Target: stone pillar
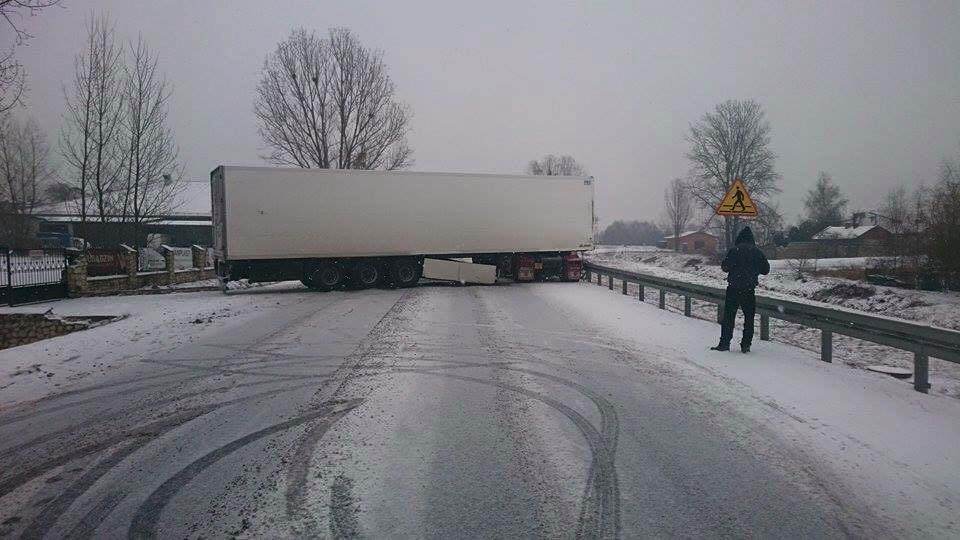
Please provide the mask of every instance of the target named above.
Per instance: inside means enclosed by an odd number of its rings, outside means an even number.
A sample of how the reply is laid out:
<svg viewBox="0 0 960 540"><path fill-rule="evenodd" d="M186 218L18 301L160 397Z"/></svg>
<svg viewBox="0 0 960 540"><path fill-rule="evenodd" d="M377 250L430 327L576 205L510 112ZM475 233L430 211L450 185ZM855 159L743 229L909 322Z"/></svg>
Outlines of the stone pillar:
<svg viewBox="0 0 960 540"><path fill-rule="evenodd" d="M137 250L125 244L121 244L120 247L121 255L124 259L128 278L128 288L132 290L137 289L138 282L137 278L138 268L138 254Z"/></svg>
<svg viewBox="0 0 960 540"><path fill-rule="evenodd" d="M161 245L160 251L165 260L165 267L168 279L167 284L175 284L175 258L174 251L168 245Z"/></svg>
<svg viewBox="0 0 960 540"><path fill-rule="evenodd" d="M206 267L207 261L207 253L206 249L198 245L195 244L191 246L192 254L192 264L194 268L202 271Z"/></svg>
<svg viewBox="0 0 960 540"><path fill-rule="evenodd" d="M87 290L87 262L84 252L80 251L68 250L69 263L66 269L67 286L68 296L73 297L78 297L83 295Z"/></svg>

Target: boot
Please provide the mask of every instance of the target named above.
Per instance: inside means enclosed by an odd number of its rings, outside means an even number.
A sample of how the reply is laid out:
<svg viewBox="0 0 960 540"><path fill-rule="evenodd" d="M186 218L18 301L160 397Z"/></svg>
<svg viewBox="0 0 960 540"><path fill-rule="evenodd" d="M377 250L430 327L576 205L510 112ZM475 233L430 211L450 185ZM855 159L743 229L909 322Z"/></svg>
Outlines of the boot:
<svg viewBox="0 0 960 540"><path fill-rule="evenodd" d="M729 351L730 349L729 344L725 344L721 342L716 346L710 348L710 350L717 351Z"/></svg>
<svg viewBox="0 0 960 540"><path fill-rule="evenodd" d="M751 346L750 344L741 344L741 352L745 354L750 352Z"/></svg>

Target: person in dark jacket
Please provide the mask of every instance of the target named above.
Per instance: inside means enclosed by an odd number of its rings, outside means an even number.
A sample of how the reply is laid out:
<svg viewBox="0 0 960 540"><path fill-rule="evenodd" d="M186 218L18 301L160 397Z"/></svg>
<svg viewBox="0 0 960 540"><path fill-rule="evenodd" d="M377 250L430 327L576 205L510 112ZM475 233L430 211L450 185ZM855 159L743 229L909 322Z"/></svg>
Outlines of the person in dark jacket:
<svg viewBox="0 0 960 540"><path fill-rule="evenodd" d="M745 321L741 343L741 350L744 354L750 351L754 330L755 302L755 289L758 284L758 275L769 273L770 268L769 263L761 250L756 247L752 231L749 227L744 227L738 235L734 246L727 253L721 265L722 269L728 273L723 318L721 325L721 335L719 345L710 349L720 351L729 351L738 308L742 309Z"/></svg>

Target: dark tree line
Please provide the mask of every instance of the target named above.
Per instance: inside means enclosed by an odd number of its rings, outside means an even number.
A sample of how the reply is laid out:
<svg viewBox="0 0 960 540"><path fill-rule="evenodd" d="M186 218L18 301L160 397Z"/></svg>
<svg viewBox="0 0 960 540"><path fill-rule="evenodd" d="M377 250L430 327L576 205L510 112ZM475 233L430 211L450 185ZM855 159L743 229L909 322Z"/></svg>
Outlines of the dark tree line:
<svg viewBox="0 0 960 540"><path fill-rule="evenodd" d="M664 234L660 228L655 224L647 221L628 221L616 220L604 229L600 236L600 243L611 245L654 245L663 240Z"/></svg>

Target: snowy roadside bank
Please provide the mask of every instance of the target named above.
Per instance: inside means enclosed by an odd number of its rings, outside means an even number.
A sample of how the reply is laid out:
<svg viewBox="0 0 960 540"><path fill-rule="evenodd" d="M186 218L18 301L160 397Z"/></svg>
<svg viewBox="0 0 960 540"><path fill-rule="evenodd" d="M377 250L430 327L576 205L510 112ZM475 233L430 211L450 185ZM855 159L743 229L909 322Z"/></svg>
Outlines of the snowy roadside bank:
<svg viewBox="0 0 960 540"><path fill-rule="evenodd" d="M949 329L960 330L960 293L919 291L872 285L840 278L820 277L798 278L792 269L772 264L771 275L761 277L759 290L768 296L779 296L796 301L813 301L872 314L909 320ZM725 273L716 265L707 264L706 257L660 251L651 253L592 253L586 258L598 264L716 287L725 287ZM856 368L876 364L912 369L913 354L846 336L834 335L834 360ZM771 339L813 351L820 350L819 330L771 318ZM931 391L960 399L960 365L931 357L930 364ZM693 316L714 322L716 316L716 305L694 300ZM668 295L668 309L683 311L683 299ZM637 294L631 286L631 294Z"/></svg>
<svg viewBox="0 0 960 540"><path fill-rule="evenodd" d="M23 306L0 308L0 313L43 313L51 310L55 316L124 316L121 320L102 326L0 351L0 407L68 390L72 385L87 378L103 376L157 352L166 351L196 340L205 334L237 325L270 311L281 310L292 304L310 300L313 295L298 282L284 282L258 288L254 291L227 294L212 291L177 294L88 297L55 301Z"/></svg>

